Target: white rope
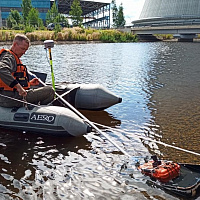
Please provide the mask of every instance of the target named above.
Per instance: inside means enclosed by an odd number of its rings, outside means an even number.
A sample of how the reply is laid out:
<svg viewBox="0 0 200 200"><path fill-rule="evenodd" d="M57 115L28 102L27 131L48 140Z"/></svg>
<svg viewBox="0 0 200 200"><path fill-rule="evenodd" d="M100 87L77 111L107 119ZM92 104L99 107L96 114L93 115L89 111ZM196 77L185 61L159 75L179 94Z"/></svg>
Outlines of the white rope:
<svg viewBox="0 0 200 200"><path fill-rule="evenodd" d="M24 104L22 105L26 104L37 107L41 107L39 105L33 104L26 101L24 97L23 100L18 99L8 96L1 94L0 93L0 97L1 95L2 97L10 99L14 101L18 101L19 102Z"/></svg>
<svg viewBox="0 0 200 200"><path fill-rule="evenodd" d="M200 153L196 153L196 152L185 149L175 146L159 141L151 139L152 138L147 138L143 136L139 135L141 134L133 133L139 137L141 139L157 143L157 144L161 144L161 145L175 149L188 153L195 155L200 156ZM92 122L98 126L104 127L105 128L109 130L113 130L117 132L126 133L131 133L123 130L122 130L114 128L112 128L108 126L103 125L98 123Z"/></svg>
<svg viewBox="0 0 200 200"><path fill-rule="evenodd" d="M200 153L196 153L196 152L185 149L168 144L163 142L154 140L149 138L144 137L136 133L133 133L136 135L141 139L157 143L157 144L161 144L161 145L175 149L188 153L195 155L200 156ZM25 103L32 106L41 108L42 106L34 104L27 102L26 102L23 100L17 99L1 94L0 95L0 96L16 101L23 103ZM113 130L117 132L126 133L131 133L123 130L112 128L108 126L103 125L98 123L93 122L91 123L98 125L96 126L100 126L109 130ZM126 155L128 155L130 158L130 155L126 152L120 147L114 143L114 147L115 146ZM51 110L49 109L45 107L46 110ZM56 111L56 112L60 114L60 112ZM100 131L101 133L103 132L101 131ZM106 135L104 134L103 134L104 136ZM110 137L109 140L111 140Z"/></svg>
<svg viewBox="0 0 200 200"><path fill-rule="evenodd" d="M74 107L68 102L60 95L55 91L56 96L59 97L60 100L62 100L62 102L66 105L76 114L92 127L99 133L101 134L109 141L119 150L124 154L127 156L132 157L131 155L122 148L105 133L101 131L98 127L96 127L94 123L93 123L88 119ZM39 82L45 86L47 85L39 78L38 77ZM30 72L28 73L31 75L37 77L36 75Z"/></svg>
<svg viewBox="0 0 200 200"><path fill-rule="evenodd" d="M4 97L5 98L11 99L12 100L17 101L21 103L23 103L23 105L25 104L30 105L34 107L43 108L48 111L52 112L53 111L49 108L48 107L47 105L44 107L40 105L30 103L26 101L18 99L16 99L12 97L7 96L2 94L0 94L0 96ZM53 112L58 114L62 114L62 112L57 112L59 111L55 110ZM27 110L29 110L27 106L24 106Z"/></svg>

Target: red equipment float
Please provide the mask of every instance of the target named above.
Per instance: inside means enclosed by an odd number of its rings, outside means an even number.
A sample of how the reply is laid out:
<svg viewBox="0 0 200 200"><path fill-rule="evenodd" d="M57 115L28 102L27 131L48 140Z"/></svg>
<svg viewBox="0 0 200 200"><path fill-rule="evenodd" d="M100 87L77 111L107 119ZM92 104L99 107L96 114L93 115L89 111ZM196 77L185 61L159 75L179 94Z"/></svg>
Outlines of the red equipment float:
<svg viewBox="0 0 200 200"><path fill-rule="evenodd" d="M180 165L171 161L157 160L157 158L156 156L152 156L152 159L154 160L151 160L144 164L139 166L138 168L141 172L142 173L152 178L164 183L168 182L173 179L179 176L180 172Z"/></svg>

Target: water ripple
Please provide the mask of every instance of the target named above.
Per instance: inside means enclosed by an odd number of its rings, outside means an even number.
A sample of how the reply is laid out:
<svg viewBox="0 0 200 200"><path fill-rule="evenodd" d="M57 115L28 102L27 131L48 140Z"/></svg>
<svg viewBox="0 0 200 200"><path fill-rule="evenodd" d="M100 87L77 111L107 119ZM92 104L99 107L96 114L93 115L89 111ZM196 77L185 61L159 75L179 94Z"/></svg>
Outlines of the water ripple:
<svg viewBox="0 0 200 200"><path fill-rule="evenodd" d="M147 179L135 168L136 159L143 160L144 156L158 155L164 158L180 162L188 162L199 163L198 157L194 156L157 144L155 140L189 149L199 152L199 114L200 110L199 103L199 71L199 43L159 43L97 44L70 44L56 45L52 50L53 64L56 82L87 83L99 83L123 98L123 102L100 112L80 111L90 120L110 127L110 129L100 128L116 143L133 157L131 160L125 156L101 134L94 132L79 138L60 138L13 131L1 130L0 141L1 157L0 184L0 199L53 199L153 199L181 199L145 184ZM29 50L22 58L23 63L27 65L30 70L43 72L47 73L47 81L51 83L51 71L47 60L49 56L42 45L31 46ZM145 138L152 139L147 141Z"/></svg>

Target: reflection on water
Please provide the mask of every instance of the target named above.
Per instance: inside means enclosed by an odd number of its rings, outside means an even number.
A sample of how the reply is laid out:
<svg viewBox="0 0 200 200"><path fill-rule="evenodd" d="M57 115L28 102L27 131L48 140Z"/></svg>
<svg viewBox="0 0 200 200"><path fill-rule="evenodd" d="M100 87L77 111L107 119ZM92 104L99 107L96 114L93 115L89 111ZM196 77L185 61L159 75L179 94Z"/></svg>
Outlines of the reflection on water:
<svg viewBox="0 0 200 200"><path fill-rule="evenodd" d="M159 54L154 63L155 69L154 73L157 75L157 81L163 85L160 89L152 91L154 92L149 101L156 103L148 108L152 109L152 116L156 117L154 121L161 127L160 133L163 142L194 151L200 153L198 144L199 138L199 113L200 109L199 102L200 97L199 88L199 57L198 55L199 43L190 44L186 43L181 43L177 45L176 43L171 43L163 54L164 59L160 58ZM163 157L171 159L175 159L179 162L195 162L199 163L199 157L189 155L182 152L177 152L177 150L170 149L166 149L162 146L159 147Z"/></svg>
<svg viewBox="0 0 200 200"><path fill-rule="evenodd" d="M199 157L159 145L152 141L142 140L140 136L160 141L194 151L199 152L198 144L199 138L199 101L200 97L199 88L199 69L200 58L198 54L200 43L159 43L106 44L89 44L57 45L52 49L53 64L56 82L87 83L99 83L123 98L123 102L103 111L80 111L91 121L106 125L111 128L105 132L121 147L131 155L144 157L153 154L178 162L184 162L199 163ZM0 140L1 158L0 181L0 199L110 199L181 199L165 192L149 186L145 183L147 179L134 168L135 159L129 160L101 135L94 132L78 138L59 138L39 134L15 132L1 129ZM43 45L31 46L27 54L21 58L30 70L48 73L47 81L51 83L51 74L47 59L48 55L45 51Z"/></svg>

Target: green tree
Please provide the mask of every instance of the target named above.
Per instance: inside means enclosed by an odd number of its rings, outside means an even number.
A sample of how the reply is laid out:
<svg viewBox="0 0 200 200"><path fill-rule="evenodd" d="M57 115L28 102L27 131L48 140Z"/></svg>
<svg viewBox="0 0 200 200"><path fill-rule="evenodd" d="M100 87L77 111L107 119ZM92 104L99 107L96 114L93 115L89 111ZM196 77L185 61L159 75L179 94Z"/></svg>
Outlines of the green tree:
<svg viewBox="0 0 200 200"><path fill-rule="evenodd" d="M17 26L21 23L22 19L21 15L20 14L17 10L11 10L11 11L7 19L7 24L8 28L12 28Z"/></svg>
<svg viewBox="0 0 200 200"><path fill-rule="evenodd" d="M69 13L71 16L71 18L73 26L81 26L83 21L83 18L81 17L82 13L82 9L80 5L80 1L78 0L74 0L71 6L71 9Z"/></svg>
<svg viewBox="0 0 200 200"><path fill-rule="evenodd" d="M124 26L126 22L124 17L123 8L122 2L119 7L120 8L117 8L116 3L116 1L114 0L112 0L112 11L113 23L113 27L115 28L124 27Z"/></svg>
<svg viewBox="0 0 200 200"><path fill-rule="evenodd" d="M58 9L56 5L55 0L50 10L49 9L46 15L46 24L48 25L50 23L55 23L57 19L55 18L57 18L59 14Z"/></svg>
<svg viewBox="0 0 200 200"><path fill-rule="evenodd" d="M54 23L55 25L55 32L60 32L62 28L61 25L62 23L62 26L67 27L69 26L68 19L64 16L58 12L58 9L55 2L54 2L50 10L49 9L46 15L46 25L51 24L49 23Z"/></svg>
<svg viewBox="0 0 200 200"><path fill-rule="evenodd" d="M113 27L117 27L117 21L118 13L118 9L116 3L116 1L114 0L112 0L112 4L111 2L112 8L111 6L112 10L112 15Z"/></svg>
<svg viewBox="0 0 200 200"><path fill-rule="evenodd" d="M24 21L25 24L29 13L29 12L32 8L31 0L22 0L21 9L22 7L22 14Z"/></svg>
<svg viewBox="0 0 200 200"><path fill-rule="evenodd" d="M69 27L69 24L68 19L64 16L61 14L59 12L57 17L56 17L54 22L57 24L62 24L62 26L67 27Z"/></svg>
<svg viewBox="0 0 200 200"><path fill-rule="evenodd" d="M31 8L31 9L28 14L27 18L26 23L27 24L36 28L42 27L43 26L43 22L40 18L39 15L39 11L35 8Z"/></svg>
<svg viewBox="0 0 200 200"><path fill-rule="evenodd" d="M123 7L122 2L119 7L119 9L117 19L117 27L119 28L120 27L124 27L126 23L124 16L123 9Z"/></svg>

